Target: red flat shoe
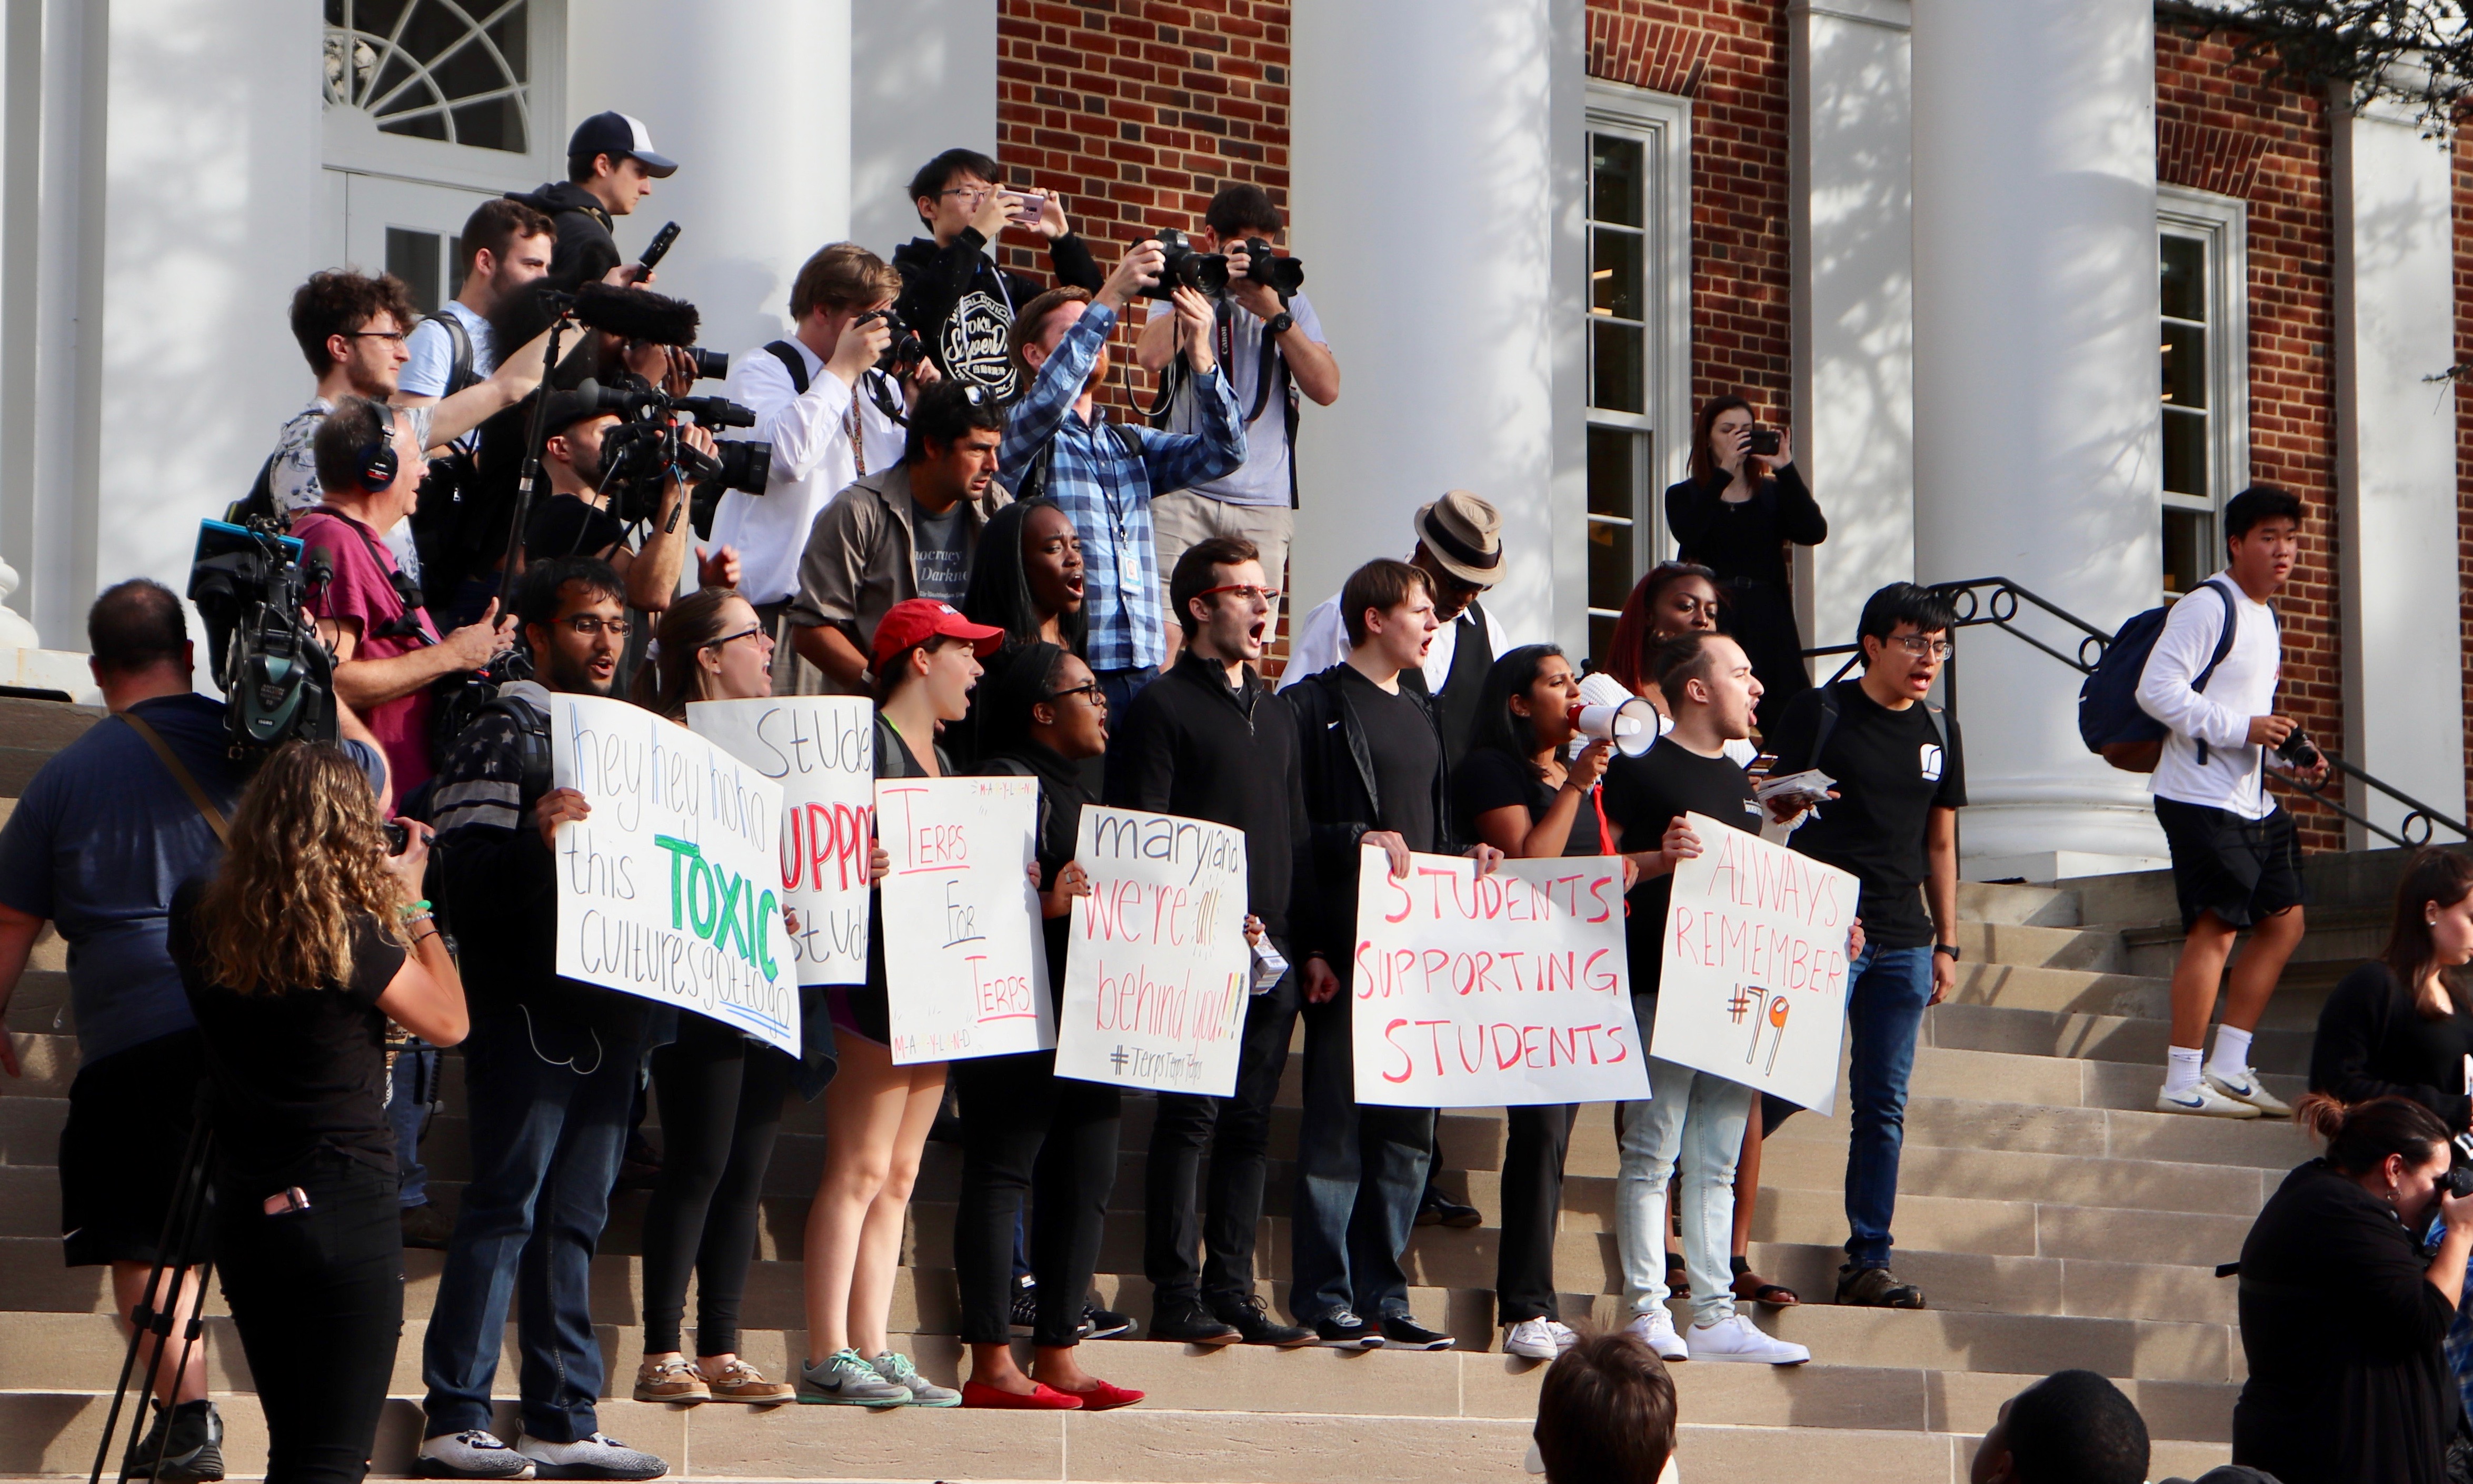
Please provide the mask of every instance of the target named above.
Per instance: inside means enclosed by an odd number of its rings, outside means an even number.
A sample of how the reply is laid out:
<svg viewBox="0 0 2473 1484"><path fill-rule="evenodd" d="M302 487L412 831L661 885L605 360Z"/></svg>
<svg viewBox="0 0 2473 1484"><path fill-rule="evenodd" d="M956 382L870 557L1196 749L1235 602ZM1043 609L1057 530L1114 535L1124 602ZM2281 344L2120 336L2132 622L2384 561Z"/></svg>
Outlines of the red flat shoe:
<svg viewBox="0 0 2473 1484"><path fill-rule="evenodd" d="M1091 1391L1066 1394L1079 1399L1083 1410L1094 1411L1115 1409L1141 1401L1146 1397L1144 1392L1118 1387L1104 1381L1097 1381Z"/></svg>
<svg viewBox="0 0 2473 1484"><path fill-rule="evenodd" d="M973 1381L966 1381L962 1388L962 1406L994 1409L1041 1410L1076 1410L1085 1407L1083 1397L1058 1391L1042 1383L1034 1382L1034 1392L1026 1397Z"/></svg>

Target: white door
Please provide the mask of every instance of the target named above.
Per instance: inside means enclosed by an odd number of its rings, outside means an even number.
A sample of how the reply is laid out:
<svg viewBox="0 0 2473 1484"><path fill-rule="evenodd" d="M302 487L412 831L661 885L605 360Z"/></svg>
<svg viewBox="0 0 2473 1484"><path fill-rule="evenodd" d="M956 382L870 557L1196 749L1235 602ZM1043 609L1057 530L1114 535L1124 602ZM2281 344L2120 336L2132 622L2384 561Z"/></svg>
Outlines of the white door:
<svg viewBox="0 0 2473 1484"><path fill-rule="evenodd" d="M500 193L328 170L330 219L339 225L341 238L334 260L365 272L386 271L405 280L417 311L432 313L461 286L458 235L475 206Z"/></svg>

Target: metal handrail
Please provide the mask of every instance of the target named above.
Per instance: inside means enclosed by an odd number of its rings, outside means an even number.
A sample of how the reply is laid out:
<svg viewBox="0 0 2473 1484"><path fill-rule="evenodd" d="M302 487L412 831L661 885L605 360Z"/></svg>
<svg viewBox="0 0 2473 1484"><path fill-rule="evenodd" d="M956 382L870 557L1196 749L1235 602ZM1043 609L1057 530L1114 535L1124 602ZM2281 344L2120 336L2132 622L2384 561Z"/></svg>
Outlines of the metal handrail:
<svg viewBox="0 0 2473 1484"><path fill-rule="evenodd" d="M2091 673L2116 636L2004 576L1930 584L1957 611L1958 628L1993 626L2083 675ZM2345 820L2398 847L2414 849L2429 843L2437 826L2442 826L2472 842L2473 831L2463 823L2385 782L2320 745L2330 766L2329 777L2314 787L2269 772L2269 779L2285 790L2306 796ZM2379 826L2323 792L2338 776L2348 778L2406 807L2394 830ZM2075 656L2058 649L2015 625L2022 602L2082 633ZM1805 657L1849 656L1826 684L1841 679L1861 661L1861 644L1826 646L1804 651ZM1947 703L1955 711L1957 704L1957 655L1954 649L1943 674Z"/></svg>

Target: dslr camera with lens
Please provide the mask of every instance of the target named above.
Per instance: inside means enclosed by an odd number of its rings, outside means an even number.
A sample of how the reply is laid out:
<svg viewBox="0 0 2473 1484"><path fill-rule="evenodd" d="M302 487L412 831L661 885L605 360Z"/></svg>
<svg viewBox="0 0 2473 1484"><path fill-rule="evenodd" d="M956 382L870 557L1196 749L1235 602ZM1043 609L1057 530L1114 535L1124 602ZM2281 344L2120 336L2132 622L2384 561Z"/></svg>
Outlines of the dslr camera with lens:
<svg viewBox="0 0 2473 1484"><path fill-rule="evenodd" d="M1157 228L1150 235L1160 243L1164 263L1156 282L1140 291L1142 297L1162 300L1171 299L1177 287L1191 288L1209 298L1223 298L1231 281L1229 262L1225 253L1205 253L1194 249L1187 235L1175 228Z"/></svg>
<svg viewBox="0 0 2473 1484"><path fill-rule="evenodd" d="M623 382L606 387L591 379L579 383L570 395L601 412L616 415L621 421L602 434L602 491L610 496L610 513L625 526L649 521L659 515L662 491L673 470L691 487L690 519L699 537L707 537L722 491L732 489L761 494L770 476L770 444L745 441L721 441L709 458L678 438L677 415L687 414L708 430L755 426L754 410L720 397L675 397L632 376Z"/></svg>
<svg viewBox="0 0 2473 1484"><path fill-rule="evenodd" d="M1248 258L1245 279L1273 289L1284 304L1302 288L1305 273L1301 260L1292 256L1284 257L1275 255L1271 243L1261 237L1245 239L1242 245Z"/></svg>
<svg viewBox="0 0 2473 1484"><path fill-rule="evenodd" d="M881 374L896 375L905 373L927 356L924 345L918 333L891 307L861 314L854 323L862 324L876 321L883 321L891 336L890 343L875 364L874 370Z"/></svg>

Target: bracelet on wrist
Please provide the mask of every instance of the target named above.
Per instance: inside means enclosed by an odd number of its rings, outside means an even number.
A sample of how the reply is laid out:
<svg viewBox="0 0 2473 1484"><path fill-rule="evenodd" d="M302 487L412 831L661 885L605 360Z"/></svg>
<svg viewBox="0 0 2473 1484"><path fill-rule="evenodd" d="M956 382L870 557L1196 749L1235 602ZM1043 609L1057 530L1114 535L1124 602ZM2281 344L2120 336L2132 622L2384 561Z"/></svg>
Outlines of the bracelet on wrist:
<svg viewBox="0 0 2473 1484"><path fill-rule="evenodd" d="M433 907L432 901L424 898L400 904L397 909L400 917L408 920L413 918L429 914Z"/></svg>

